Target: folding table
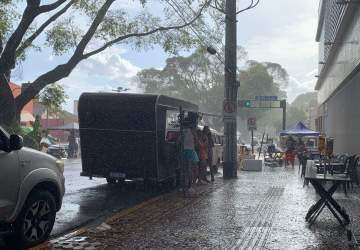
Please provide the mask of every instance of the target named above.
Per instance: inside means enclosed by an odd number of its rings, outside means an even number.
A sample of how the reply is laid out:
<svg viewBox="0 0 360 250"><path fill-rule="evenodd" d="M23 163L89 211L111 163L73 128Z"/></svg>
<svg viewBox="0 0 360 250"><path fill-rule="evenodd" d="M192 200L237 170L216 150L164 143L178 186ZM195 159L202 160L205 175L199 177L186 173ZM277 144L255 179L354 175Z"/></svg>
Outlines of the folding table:
<svg viewBox="0 0 360 250"><path fill-rule="evenodd" d="M345 209L340 206L336 200L332 197L335 192L340 185L347 182L350 182L350 177L345 174L325 174L310 174L310 171L307 171L305 178L307 180L313 185L316 191L320 196L320 198L315 204L311 206L306 215L305 220L312 225L323 210L325 206L328 207L331 212L341 225L345 227L350 223L349 217ZM325 186L327 182L331 182L331 187L327 190Z"/></svg>

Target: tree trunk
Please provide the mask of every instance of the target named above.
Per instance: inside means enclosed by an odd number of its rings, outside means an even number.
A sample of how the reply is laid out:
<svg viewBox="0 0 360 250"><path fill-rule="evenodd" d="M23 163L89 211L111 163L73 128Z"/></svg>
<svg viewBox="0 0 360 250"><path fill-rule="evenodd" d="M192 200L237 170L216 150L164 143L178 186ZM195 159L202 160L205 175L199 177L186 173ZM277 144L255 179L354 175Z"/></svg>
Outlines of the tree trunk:
<svg viewBox="0 0 360 250"><path fill-rule="evenodd" d="M10 126L15 123L17 122L16 115L17 112L14 98L8 82L8 78L5 74L0 75L0 125L5 126Z"/></svg>

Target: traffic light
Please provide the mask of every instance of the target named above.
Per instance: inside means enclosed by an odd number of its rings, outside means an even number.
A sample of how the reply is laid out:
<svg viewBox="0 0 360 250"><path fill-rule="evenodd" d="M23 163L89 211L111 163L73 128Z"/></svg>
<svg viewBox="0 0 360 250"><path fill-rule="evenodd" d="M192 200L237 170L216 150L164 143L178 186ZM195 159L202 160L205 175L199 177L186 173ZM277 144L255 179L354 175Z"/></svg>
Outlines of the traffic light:
<svg viewBox="0 0 360 250"><path fill-rule="evenodd" d="M248 108L249 108L253 105L252 104L251 100L244 100L243 103L243 107Z"/></svg>

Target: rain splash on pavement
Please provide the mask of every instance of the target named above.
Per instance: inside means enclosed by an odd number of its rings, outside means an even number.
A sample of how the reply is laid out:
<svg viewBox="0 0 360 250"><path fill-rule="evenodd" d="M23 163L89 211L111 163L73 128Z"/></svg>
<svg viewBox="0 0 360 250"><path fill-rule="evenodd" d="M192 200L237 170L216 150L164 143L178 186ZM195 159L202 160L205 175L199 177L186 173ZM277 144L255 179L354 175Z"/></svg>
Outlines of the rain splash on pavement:
<svg viewBox="0 0 360 250"><path fill-rule="evenodd" d="M182 193L176 192L164 196L138 209L106 221L111 228L107 230L98 230L94 228L84 234L90 241L102 242L102 248L109 249L349 249L349 243L346 237L346 233L333 216L325 209L313 226L309 227L304 218L310 206L319 198L311 185L303 187L303 180L298 176L297 169L271 168L265 167L264 172L240 172L238 179L224 181L220 178L216 178L216 183L197 187L195 197L184 198ZM360 200L351 197L358 197L358 190L354 189L352 193L347 197L341 192L335 193L335 198L348 209L348 213L355 223L359 218ZM353 230L360 232L356 225Z"/></svg>

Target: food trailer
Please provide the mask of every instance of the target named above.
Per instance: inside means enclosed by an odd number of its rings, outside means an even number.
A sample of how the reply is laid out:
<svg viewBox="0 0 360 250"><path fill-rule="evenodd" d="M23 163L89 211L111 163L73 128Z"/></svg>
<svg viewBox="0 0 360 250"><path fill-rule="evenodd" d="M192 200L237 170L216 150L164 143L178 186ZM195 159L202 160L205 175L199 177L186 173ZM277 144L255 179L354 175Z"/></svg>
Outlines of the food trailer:
<svg viewBox="0 0 360 250"><path fill-rule="evenodd" d="M82 159L82 176L95 177L105 177L110 184L127 179L159 183L174 183L180 174L179 155L177 142L165 140L167 127L177 121L180 109L186 112L198 112L198 106L190 102L161 95L113 93L83 93L79 100L79 119Z"/></svg>

